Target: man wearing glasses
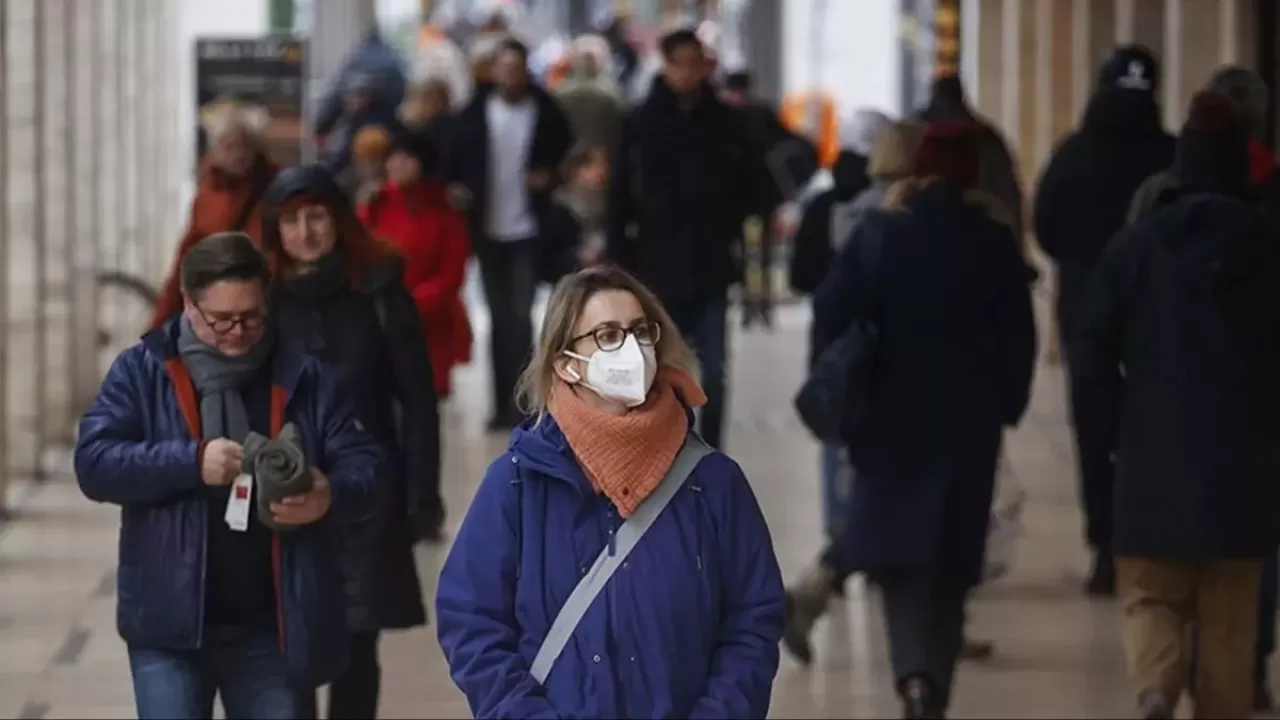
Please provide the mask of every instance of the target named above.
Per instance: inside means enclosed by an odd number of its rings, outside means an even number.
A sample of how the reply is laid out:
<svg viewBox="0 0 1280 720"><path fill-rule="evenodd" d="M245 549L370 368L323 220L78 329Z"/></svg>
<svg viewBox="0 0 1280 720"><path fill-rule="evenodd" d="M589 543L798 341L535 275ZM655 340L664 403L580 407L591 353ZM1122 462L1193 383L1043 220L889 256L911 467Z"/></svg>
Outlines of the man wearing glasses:
<svg viewBox="0 0 1280 720"><path fill-rule="evenodd" d="M122 506L118 577L118 630L127 644L139 718L211 718L214 695L219 695L228 718L295 718L302 714L297 700L334 677L346 662L342 589L328 531L330 523L371 512L380 454L319 362L276 344L266 313L267 260L242 233L220 233L200 240L186 253L180 272L184 310L117 357L94 402L81 420L75 456L76 477L87 498ZM259 517L254 472L245 464L242 445L251 431L275 439L287 423L296 427L306 458L309 490L267 505Z"/></svg>

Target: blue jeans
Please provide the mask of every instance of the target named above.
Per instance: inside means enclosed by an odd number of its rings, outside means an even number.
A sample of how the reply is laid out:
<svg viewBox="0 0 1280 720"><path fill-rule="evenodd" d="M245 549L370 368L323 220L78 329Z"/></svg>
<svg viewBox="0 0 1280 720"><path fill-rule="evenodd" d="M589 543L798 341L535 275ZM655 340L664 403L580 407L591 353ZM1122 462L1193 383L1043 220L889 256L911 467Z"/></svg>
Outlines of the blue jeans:
<svg viewBox="0 0 1280 720"><path fill-rule="evenodd" d="M722 449L724 415L725 411L728 355L727 340L727 296L722 295L710 299L693 302L679 301L666 304L666 308L685 339L697 354L700 364L702 386L708 401L699 414L698 429L703 439L713 448Z"/></svg>
<svg viewBox="0 0 1280 720"><path fill-rule="evenodd" d="M205 647L197 650L164 650L130 647L128 651L133 681L137 714L140 720L203 720L212 718L215 693L220 697L226 717L247 720L290 720L304 716L299 700L302 696L288 679L285 661L273 633L238 629L211 629L206 632Z"/></svg>
<svg viewBox="0 0 1280 720"><path fill-rule="evenodd" d="M824 444L821 449L822 490L824 527L829 540L834 540L839 536L844 524L844 520L848 512L848 506L854 472L841 446Z"/></svg>

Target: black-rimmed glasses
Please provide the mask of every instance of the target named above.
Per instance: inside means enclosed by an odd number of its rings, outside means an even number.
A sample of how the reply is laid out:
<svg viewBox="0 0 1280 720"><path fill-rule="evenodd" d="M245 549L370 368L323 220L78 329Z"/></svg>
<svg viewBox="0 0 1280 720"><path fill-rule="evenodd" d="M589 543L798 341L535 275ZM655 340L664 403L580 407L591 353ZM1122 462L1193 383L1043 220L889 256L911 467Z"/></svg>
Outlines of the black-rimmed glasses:
<svg viewBox="0 0 1280 720"><path fill-rule="evenodd" d="M570 339L570 346L586 338L591 337L598 348L605 352L613 352L621 348L625 342L628 335L634 336L638 344L645 346L654 346L660 341L660 325L653 321L642 321L629 328L625 328L618 324L612 323L599 326L588 332Z"/></svg>
<svg viewBox="0 0 1280 720"><path fill-rule="evenodd" d="M266 319L264 314L260 311L229 316L215 315L211 316L202 309L195 306L203 321L217 334L224 335L229 333L238 326L247 332L252 332L261 328L264 324Z"/></svg>

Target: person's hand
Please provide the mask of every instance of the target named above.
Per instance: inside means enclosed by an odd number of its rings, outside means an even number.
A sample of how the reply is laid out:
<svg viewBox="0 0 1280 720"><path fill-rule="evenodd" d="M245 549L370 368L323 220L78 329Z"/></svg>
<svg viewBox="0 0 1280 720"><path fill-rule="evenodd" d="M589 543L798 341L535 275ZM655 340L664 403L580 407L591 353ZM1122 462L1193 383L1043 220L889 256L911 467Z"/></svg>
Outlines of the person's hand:
<svg viewBox="0 0 1280 720"><path fill-rule="evenodd" d="M536 192L540 192L546 189L550 184L551 178L550 171L540 169L529 171L526 175L526 181L529 188Z"/></svg>
<svg viewBox="0 0 1280 720"><path fill-rule="evenodd" d="M331 489L327 479L318 469L310 469L314 479L312 488L308 493L284 498L277 502L271 503L270 508L275 522L281 525L298 526L311 524L323 517L329 510L332 504Z"/></svg>
<svg viewBox="0 0 1280 720"><path fill-rule="evenodd" d="M220 438L209 441L204 449L201 461L201 476L204 483L210 486L229 486L242 471L243 451L239 444L227 439Z"/></svg>
<svg viewBox="0 0 1280 720"><path fill-rule="evenodd" d="M459 183L453 183L448 186L448 198L451 205L455 211L462 212L466 211L470 206L472 199L472 193L466 187Z"/></svg>

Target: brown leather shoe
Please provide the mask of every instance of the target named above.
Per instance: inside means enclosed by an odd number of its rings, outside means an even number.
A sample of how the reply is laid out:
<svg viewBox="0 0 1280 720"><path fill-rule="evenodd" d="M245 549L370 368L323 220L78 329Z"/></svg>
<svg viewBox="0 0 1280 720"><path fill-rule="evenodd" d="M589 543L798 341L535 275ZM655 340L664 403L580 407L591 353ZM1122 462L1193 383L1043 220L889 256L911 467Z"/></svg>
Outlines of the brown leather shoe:
<svg viewBox="0 0 1280 720"><path fill-rule="evenodd" d="M960 659L969 661L984 662L989 660L993 657L994 651L994 646L991 641L975 640L965 637L960 653Z"/></svg>

